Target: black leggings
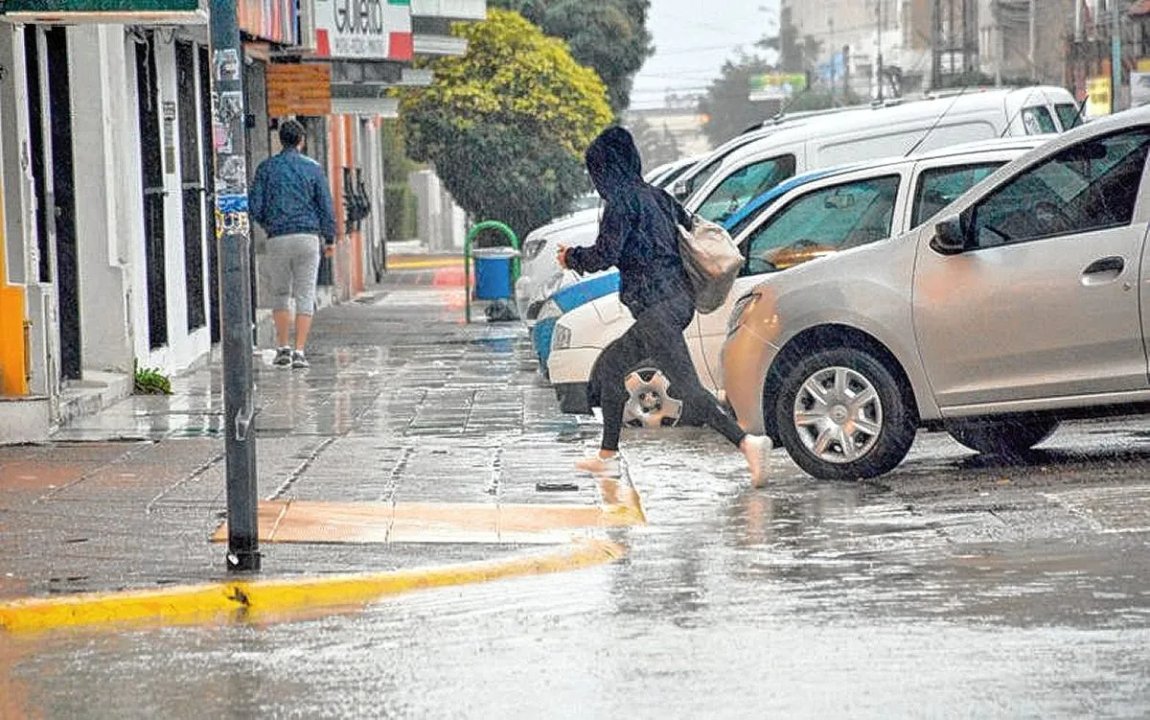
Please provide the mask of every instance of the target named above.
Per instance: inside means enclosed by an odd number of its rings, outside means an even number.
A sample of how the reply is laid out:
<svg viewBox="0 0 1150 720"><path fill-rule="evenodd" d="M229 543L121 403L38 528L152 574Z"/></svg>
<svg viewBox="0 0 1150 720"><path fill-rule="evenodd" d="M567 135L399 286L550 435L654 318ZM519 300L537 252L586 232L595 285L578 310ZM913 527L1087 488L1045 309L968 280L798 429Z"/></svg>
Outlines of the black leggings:
<svg viewBox="0 0 1150 720"><path fill-rule="evenodd" d="M608 451L618 451L624 411L629 394L624 383L627 374L642 360L648 359L669 378L673 396L689 406L703 411L705 423L736 445L747 435L718 402L715 397L702 386L690 357L683 332L694 316L693 302L688 296L664 301L642 312L628 331L604 349L595 371L595 378L599 387L604 426L601 448Z"/></svg>

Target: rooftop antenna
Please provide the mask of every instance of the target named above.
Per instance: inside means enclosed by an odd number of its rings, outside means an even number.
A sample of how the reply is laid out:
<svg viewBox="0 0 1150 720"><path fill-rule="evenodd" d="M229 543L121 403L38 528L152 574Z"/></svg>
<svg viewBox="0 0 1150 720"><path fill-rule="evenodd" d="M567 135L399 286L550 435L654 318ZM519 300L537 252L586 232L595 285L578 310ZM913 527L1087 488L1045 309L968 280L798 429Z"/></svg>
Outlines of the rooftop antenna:
<svg viewBox="0 0 1150 720"><path fill-rule="evenodd" d="M950 112L961 97L966 93L968 86L964 86L961 91L955 96L945 110L939 115L931 126L915 144L903 157L908 157L918 150L918 149L937 128L940 123Z"/></svg>

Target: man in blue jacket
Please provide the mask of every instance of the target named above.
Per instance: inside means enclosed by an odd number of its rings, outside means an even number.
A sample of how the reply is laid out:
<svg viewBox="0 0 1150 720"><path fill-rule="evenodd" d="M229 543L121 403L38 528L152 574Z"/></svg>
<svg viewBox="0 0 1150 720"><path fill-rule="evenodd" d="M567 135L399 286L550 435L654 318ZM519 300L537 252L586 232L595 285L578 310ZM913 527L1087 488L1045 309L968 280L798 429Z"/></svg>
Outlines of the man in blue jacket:
<svg viewBox="0 0 1150 720"><path fill-rule="evenodd" d="M298 121L288 120L280 124L279 135L284 150L259 164L249 194L250 217L262 226L268 235L267 252L264 260L270 280L277 348L274 364L281 367L307 368L309 364L304 351L314 314L321 239L328 248L335 242L335 225L333 204L327 179L321 165L300 152L306 131ZM295 349L289 344L289 333L292 320L291 303L293 299L295 308Z"/></svg>

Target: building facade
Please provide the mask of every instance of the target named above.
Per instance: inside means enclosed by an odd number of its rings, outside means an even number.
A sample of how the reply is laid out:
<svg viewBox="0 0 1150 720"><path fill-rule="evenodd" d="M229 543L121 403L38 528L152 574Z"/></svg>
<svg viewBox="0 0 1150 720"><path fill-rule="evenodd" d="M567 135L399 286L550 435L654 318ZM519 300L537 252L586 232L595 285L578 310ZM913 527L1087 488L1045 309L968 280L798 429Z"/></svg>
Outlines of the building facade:
<svg viewBox="0 0 1150 720"><path fill-rule="evenodd" d="M3 356L24 359L4 372L4 435L28 439L42 437L50 425L76 412L69 401L104 387L112 393L128 391L135 364L178 372L204 357L211 348L213 237L206 185L211 166L206 26L201 23L158 27L116 24L0 23L0 64L10 69L3 86L2 138L6 297L22 296L18 305L4 308Z"/></svg>
<svg viewBox="0 0 1150 720"><path fill-rule="evenodd" d="M173 14L141 19L117 1L118 12L64 16L0 15L0 156L3 242L0 251L0 443L41 440L58 424L131 391L135 367L156 368L171 375L209 360L220 337L213 169L215 143L227 140L213 135L207 17L198 0L172 0ZM388 87L430 83L430 73L410 70L410 60L421 46L427 53L466 52L447 33L449 22L486 17L485 0L384 0L367 27L353 26L345 0L239 0L249 173L277 148L277 122L296 116L308 127L308 152L327 168L339 221L336 252L320 271L330 301L350 300L380 268L385 247L383 162L379 134L381 118L396 115ZM261 292L260 260L265 240L255 231L253 281L257 327L271 314ZM276 77L284 72L311 79L306 84Z"/></svg>

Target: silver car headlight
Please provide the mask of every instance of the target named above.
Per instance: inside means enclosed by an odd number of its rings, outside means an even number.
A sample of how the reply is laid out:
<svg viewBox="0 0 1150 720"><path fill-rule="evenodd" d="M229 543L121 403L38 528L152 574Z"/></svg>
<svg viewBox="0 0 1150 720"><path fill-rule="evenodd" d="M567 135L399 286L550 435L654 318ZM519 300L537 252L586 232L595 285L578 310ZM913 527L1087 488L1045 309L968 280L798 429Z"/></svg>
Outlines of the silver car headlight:
<svg viewBox="0 0 1150 720"><path fill-rule="evenodd" d="M524 244L522 250L523 259L527 261L532 261L538 257L547 244L547 238L530 238Z"/></svg>
<svg viewBox="0 0 1150 720"><path fill-rule="evenodd" d="M760 296L757 292L752 292L741 297L734 303L732 311L727 324L727 335L728 337L735 333L741 325L742 319L747 310L754 305Z"/></svg>
<svg viewBox="0 0 1150 720"><path fill-rule="evenodd" d="M552 337L552 350L565 350L570 348L572 339L572 332L570 328L561 323L557 323Z"/></svg>

